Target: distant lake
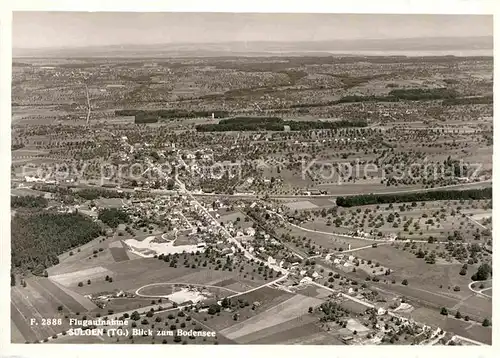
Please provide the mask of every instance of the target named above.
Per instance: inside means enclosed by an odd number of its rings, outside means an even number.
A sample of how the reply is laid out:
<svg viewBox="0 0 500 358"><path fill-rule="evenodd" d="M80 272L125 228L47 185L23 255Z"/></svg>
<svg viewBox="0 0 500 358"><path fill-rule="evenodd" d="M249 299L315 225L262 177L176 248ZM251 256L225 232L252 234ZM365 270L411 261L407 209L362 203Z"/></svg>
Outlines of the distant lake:
<svg viewBox="0 0 500 358"><path fill-rule="evenodd" d="M319 50L297 51L265 51L274 54L301 53L329 53L333 55L351 55L374 56L407 56L411 57L432 56L457 56L461 57L478 56L493 56L493 49L475 49L473 50L452 50L438 51L434 50L428 51L396 50L385 51L373 50L362 50L356 51L348 50L344 51L340 50Z"/></svg>

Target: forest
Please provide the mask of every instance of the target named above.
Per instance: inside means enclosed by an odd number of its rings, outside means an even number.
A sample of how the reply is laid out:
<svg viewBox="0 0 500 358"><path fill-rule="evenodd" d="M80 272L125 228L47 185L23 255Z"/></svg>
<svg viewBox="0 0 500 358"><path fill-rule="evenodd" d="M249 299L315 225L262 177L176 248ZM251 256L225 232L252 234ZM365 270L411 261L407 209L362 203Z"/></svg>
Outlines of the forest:
<svg viewBox="0 0 500 358"><path fill-rule="evenodd" d="M98 218L100 220L107 225L112 228L116 228L120 223L125 223L129 222L129 217L127 213L122 210L115 208L107 208L99 211Z"/></svg>
<svg viewBox="0 0 500 358"><path fill-rule="evenodd" d="M86 189L79 190L77 193L78 196L84 199L89 200L94 200L100 198L124 198L128 195L127 194L118 192L117 190L110 190L95 188L84 188Z"/></svg>
<svg viewBox="0 0 500 358"><path fill-rule="evenodd" d="M15 209L20 208L43 208L47 207L48 203L47 199L41 196L33 196L30 195L26 196L15 196L11 197L11 208Z"/></svg>
<svg viewBox="0 0 500 358"><path fill-rule="evenodd" d="M492 188L486 188L484 189L456 190L440 190L423 192L392 194L385 194L377 195L373 194L365 195L359 195L344 197L338 197L336 200L337 205L343 207L347 207L367 205L380 204L411 202L423 201L446 200L471 200L492 199Z"/></svg>
<svg viewBox="0 0 500 358"><path fill-rule="evenodd" d="M126 109L122 110L115 110L115 116L135 116L135 123L155 123L162 119L169 119L192 118L207 118L212 117L212 113L214 116L214 118L224 118L229 116L229 112L225 111L215 110L193 111L189 111L176 109L163 110L133 110Z"/></svg>
<svg viewBox="0 0 500 358"><path fill-rule="evenodd" d="M364 96L354 95L346 96L334 101L311 103L302 103L291 106L291 108L314 107L329 106L346 103L371 102L397 102L405 100L408 101L420 101L439 100L443 100L443 104L448 100L447 104L452 104L458 95L456 91L445 88L435 88L433 89L396 89L392 90L386 95L374 96L376 95Z"/></svg>
<svg viewBox="0 0 500 358"><path fill-rule="evenodd" d="M333 129L351 127L363 127L367 126L367 122L363 120L349 120L327 121L295 121L291 120L285 121L283 119L275 117L236 117L234 118L221 120L219 123L213 124L205 124L197 125L196 130L200 132L215 132L238 131L284 131L287 125L291 131L295 131L319 129Z"/></svg>
<svg viewBox="0 0 500 358"><path fill-rule="evenodd" d="M443 105L451 106L454 105L467 105L488 104L493 104L493 96L480 96L476 97L471 97L453 98L447 99L442 102Z"/></svg>
<svg viewBox="0 0 500 358"><path fill-rule="evenodd" d="M102 234L100 226L88 218L78 213L65 213L43 212L38 214L17 213L11 221L11 251L12 269L18 271L25 272L29 271L36 275L42 275L45 269L60 262L57 256L71 249L84 244L88 242Z"/></svg>

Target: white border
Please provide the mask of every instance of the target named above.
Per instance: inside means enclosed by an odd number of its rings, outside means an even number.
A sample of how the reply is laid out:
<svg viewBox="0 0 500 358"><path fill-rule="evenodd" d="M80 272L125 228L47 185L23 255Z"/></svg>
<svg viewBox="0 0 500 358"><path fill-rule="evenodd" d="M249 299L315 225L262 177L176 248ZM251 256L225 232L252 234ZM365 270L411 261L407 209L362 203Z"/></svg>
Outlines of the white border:
<svg viewBox="0 0 500 358"><path fill-rule="evenodd" d="M0 144L1 151L0 160L1 165L0 188L2 215L0 215L1 281L2 287L9 288L10 244L10 117L11 61L12 55L11 34L12 10L19 11L129 11L152 12L164 11L189 12L275 12L298 13L302 12L315 13L376 13L459 14L494 14L496 0L344 0L340 1L328 0L256 0L252 1L232 0L180 0L176 1L128 0L11 0L6 5L4 0L0 6ZM448 347L394 346L388 347L334 346L207 346L139 345L23 345L10 345L10 296L5 289L0 301L1 317L5 320L0 331L0 354L32 357L55 356L59 355L82 357L86 356L99 357L108 357L113 355L138 356L153 355L172 357L177 353L182 356L196 355L202 357L233 357L237 354L239 357L269 355L274 357L285 356L315 356L326 355L330 358L348 355L352 357L360 356L373 358L400 355L411 357L420 357L451 354L457 357L494 357L494 349L500 342L500 317L498 308L493 306L493 347ZM495 15L495 49L500 48L498 21ZM500 111L500 96L495 90L495 114ZM494 163L498 156L500 144L495 139L494 150ZM494 208L498 207L500 194L494 189ZM495 281L500 271L495 257L494 261ZM500 222L500 215L497 209L493 214L494 222ZM495 162L493 178L496 182L499 171ZM500 252L500 242L494 241L494 252ZM495 70L495 89L498 89L499 78ZM496 298L499 292L497 283L493 289ZM494 237L498 230L494 224ZM495 124L495 134L499 130Z"/></svg>
<svg viewBox="0 0 500 358"><path fill-rule="evenodd" d="M88 0L84 1L76 0L10 0L11 9L15 11L45 11L49 10L66 11L125 11L156 12L163 11L186 12L242 12L319 13L383 13L388 14L392 13L443 14L493 14L495 0L383 0L379 1L363 0L344 0L340 1L324 0L312 0L308 1L292 0L255 0L251 1L245 0L238 1L224 0L207 1L203 0L143 0L139 2L131 0L118 1L114 0Z"/></svg>

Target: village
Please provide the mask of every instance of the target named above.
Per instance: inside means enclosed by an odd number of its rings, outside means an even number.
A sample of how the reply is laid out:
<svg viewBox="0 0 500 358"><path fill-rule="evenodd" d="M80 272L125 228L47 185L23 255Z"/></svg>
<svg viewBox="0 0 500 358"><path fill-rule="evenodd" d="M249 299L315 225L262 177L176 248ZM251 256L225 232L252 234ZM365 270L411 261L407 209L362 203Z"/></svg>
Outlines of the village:
<svg viewBox="0 0 500 358"><path fill-rule="evenodd" d="M10 267L11 341L15 343L106 344L209 344L356 345L487 346L493 343L493 57L480 52L492 49L491 36L441 38L451 18L435 20L436 37L403 39L287 42L173 43L158 45L123 45L14 51L27 54L12 57L10 191L11 263ZM151 31L141 41L176 31L175 23L192 15L178 14L158 24L165 32ZM199 36L240 16L208 13L183 23L194 29L204 17L221 16L227 20L213 22ZM305 27L287 28L298 37L331 23L318 20ZM141 19L151 15L138 13L134 21L123 22L131 41ZM379 22L392 25L382 32L399 35L397 20ZM113 25L97 32L100 40L115 32ZM86 22L69 21L73 26L59 33L62 37ZM369 48L369 53L348 50L357 46ZM27 21L31 28L46 15ZM490 24L483 17L473 29ZM61 23L53 20L45 31ZM278 29L263 32L272 37ZM98 20L87 24L98 29ZM325 36L339 35L330 29ZM46 43L60 37L47 36ZM237 31L219 31L227 36Z"/></svg>

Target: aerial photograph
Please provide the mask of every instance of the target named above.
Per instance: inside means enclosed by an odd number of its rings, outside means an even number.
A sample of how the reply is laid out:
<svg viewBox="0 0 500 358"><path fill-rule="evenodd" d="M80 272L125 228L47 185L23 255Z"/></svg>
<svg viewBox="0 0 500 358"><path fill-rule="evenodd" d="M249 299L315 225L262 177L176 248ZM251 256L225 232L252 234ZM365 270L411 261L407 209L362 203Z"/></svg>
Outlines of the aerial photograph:
<svg viewBox="0 0 500 358"><path fill-rule="evenodd" d="M20 344L316 345L441 346L492 346L493 15L339 14L278 13L14 12L12 20L11 148L10 189L11 262L10 277L10 342Z"/></svg>

